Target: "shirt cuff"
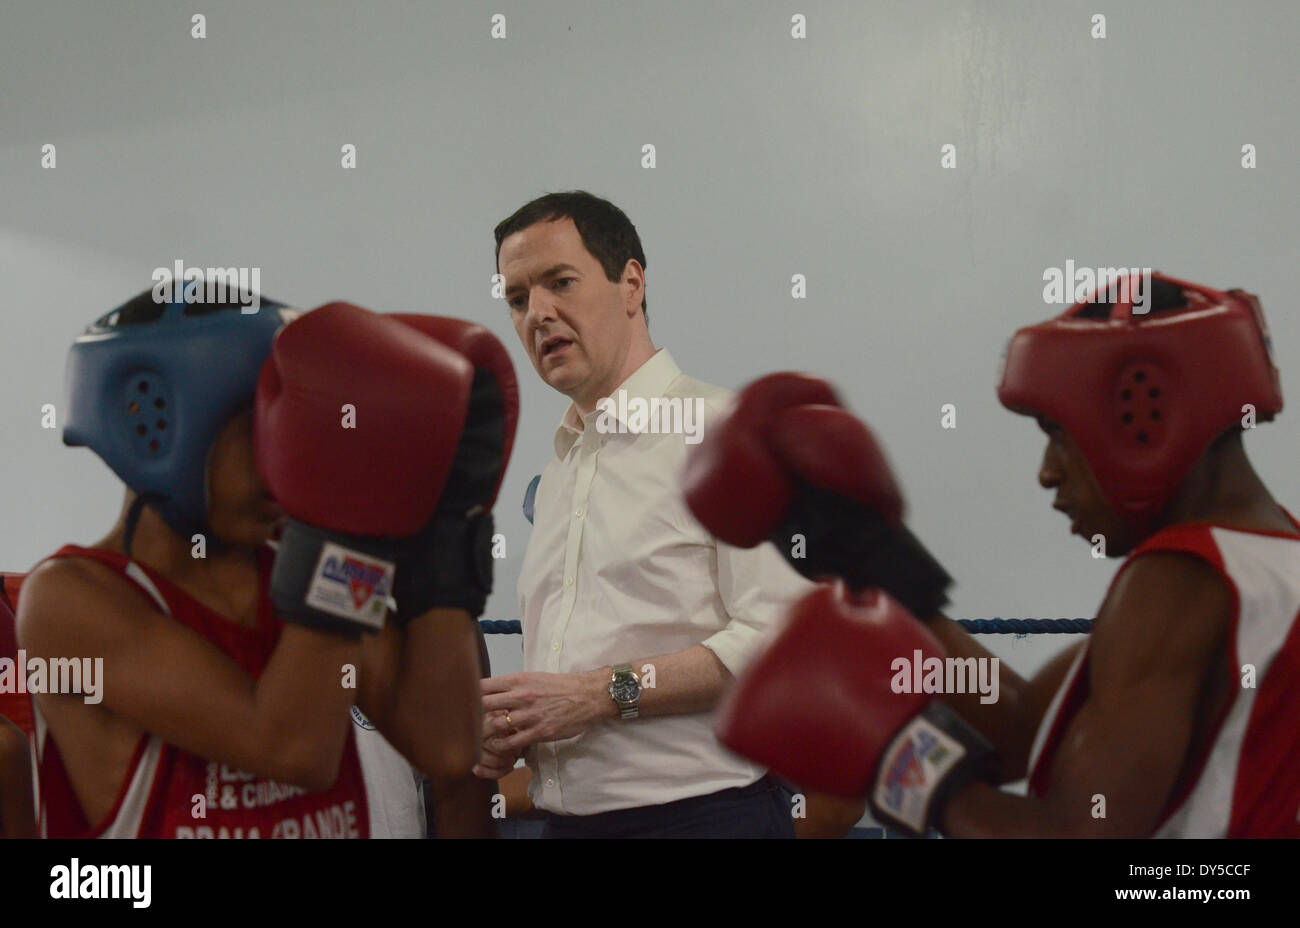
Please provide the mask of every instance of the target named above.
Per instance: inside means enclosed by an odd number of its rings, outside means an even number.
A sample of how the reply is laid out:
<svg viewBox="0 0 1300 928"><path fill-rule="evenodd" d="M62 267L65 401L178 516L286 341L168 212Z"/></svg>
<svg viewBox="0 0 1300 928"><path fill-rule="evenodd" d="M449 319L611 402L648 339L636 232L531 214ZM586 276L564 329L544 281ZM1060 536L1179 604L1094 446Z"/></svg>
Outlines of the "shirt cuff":
<svg viewBox="0 0 1300 928"><path fill-rule="evenodd" d="M729 626L700 642L712 651L733 677L739 676L759 649L769 631L733 621Z"/></svg>

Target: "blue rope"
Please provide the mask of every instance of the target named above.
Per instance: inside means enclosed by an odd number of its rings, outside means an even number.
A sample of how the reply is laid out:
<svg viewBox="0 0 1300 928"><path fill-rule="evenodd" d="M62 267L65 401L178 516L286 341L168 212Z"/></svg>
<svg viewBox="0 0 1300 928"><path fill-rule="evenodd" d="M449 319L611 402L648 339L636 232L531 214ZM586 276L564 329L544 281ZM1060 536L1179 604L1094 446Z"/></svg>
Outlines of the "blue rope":
<svg viewBox="0 0 1300 928"><path fill-rule="evenodd" d="M1093 620L1082 618L1037 619L1033 618L1019 619L995 618L989 619L960 619L956 620L964 629L975 634L1086 634L1092 631ZM480 620L480 626L485 634L522 634L520 620Z"/></svg>
<svg viewBox="0 0 1300 928"><path fill-rule="evenodd" d="M1039 619L1030 618L1022 619L994 619L958 619L958 624L971 633L980 634L1033 634L1090 633L1094 620L1081 618Z"/></svg>

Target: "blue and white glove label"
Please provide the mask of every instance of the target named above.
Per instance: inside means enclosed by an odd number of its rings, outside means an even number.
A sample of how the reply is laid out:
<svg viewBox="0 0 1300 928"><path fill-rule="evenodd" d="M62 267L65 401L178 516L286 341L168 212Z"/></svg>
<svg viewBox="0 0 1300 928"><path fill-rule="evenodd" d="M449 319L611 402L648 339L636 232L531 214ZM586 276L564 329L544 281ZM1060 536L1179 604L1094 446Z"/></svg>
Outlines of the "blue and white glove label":
<svg viewBox="0 0 1300 928"><path fill-rule="evenodd" d="M327 541L323 546L305 598L306 605L323 612L379 630L384 624L395 573L395 564Z"/></svg>
<svg viewBox="0 0 1300 928"><path fill-rule="evenodd" d="M883 758L872 799L879 810L893 817L917 834L926 833L931 798L944 777L967 755L966 747L922 716L916 716L900 731Z"/></svg>

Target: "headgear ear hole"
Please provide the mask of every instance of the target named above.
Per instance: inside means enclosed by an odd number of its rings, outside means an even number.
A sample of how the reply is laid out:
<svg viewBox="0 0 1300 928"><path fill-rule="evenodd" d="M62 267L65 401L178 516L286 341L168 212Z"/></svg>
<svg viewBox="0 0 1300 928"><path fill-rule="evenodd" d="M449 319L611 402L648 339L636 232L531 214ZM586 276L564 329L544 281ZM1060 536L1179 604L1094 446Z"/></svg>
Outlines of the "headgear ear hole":
<svg viewBox="0 0 1300 928"><path fill-rule="evenodd" d="M148 396L153 398L153 406L161 409L166 406L169 393L166 381L157 371L148 370L137 372L126 385L126 407L129 414L133 418L130 428L139 453L149 457L156 457L167 452L171 446L166 433L169 419L160 415L151 420L145 417L147 407L141 397Z"/></svg>

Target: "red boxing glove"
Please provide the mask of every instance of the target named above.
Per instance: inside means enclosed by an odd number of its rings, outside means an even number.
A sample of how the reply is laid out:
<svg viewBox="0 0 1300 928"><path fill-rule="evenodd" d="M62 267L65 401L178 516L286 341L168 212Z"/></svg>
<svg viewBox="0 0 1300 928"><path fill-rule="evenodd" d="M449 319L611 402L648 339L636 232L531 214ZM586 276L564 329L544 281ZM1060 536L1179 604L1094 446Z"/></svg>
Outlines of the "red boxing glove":
<svg viewBox="0 0 1300 928"><path fill-rule="evenodd" d="M405 324L338 301L304 314L279 332L260 377L255 403L254 440L259 474L287 515L325 529L365 536L405 537L421 529L434 511L451 468L455 440L464 425L473 375L472 364L436 339L416 337Z"/></svg>
<svg viewBox="0 0 1300 928"><path fill-rule="evenodd" d="M410 326L345 303L331 303L303 316L281 330L261 375L254 413L255 454L262 478L288 516L272 576L272 597L282 619L323 627L377 630L383 623L400 562L409 559L409 546L433 521L441 499L456 471L457 453L474 395L475 370L470 361L440 341L414 332Z"/></svg>
<svg viewBox="0 0 1300 928"><path fill-rule="evenodd" d="M944 605L951 578L902 523L903 503L897 483L874 436L862 422L843 409L832 387L823 380L797 373L775 373L755 381L739 393L729 413L714 424L688 460L683 479L686 502L702 525L724 542L746 548L770 539L793 567L808 578L843 577L855 590L881 586L918 615L928 617Z"/></svg>
<svg viewBox="0 0 1300 928"><path fill-rule="evenodd" d="M827 381L800 373L772 373L748 385L738 394L728 414L717 421L689 459L683 478L687 503L704 526L726 543L747 548L769 539L793 502L797 475L877 509L886 520L897 523L902 515L901 494L872 434L842 408L837 395Z"/></svg>
<svg viewBox="0 0 1300 928"><path fill-rule="evenodd" d="M454 318L403 314L392 317L451 348L470 363L473 370L467 415L455 447L451 470L433 518L406 551L406 570L399 567L395 592L398 621L406 622L434 606L466 608L475 618L483 613L493 580L492 539L495 525L491 513L512 449L517 426L519 399L517 380L507 350L495 336L481 325Z"/></svg>
<svg viewBox="0 0 1300 928"><path fill-rule="evenodd" d="M894 663L901 658L911 667L915 661L945 655L940 643L918 622L886 594L875 589L851 601L842 582L819 587L794 605L789 622L752 662L723 701L715 728L722 743L801 787L852 799L868 794L874 814L888 824L921 836L939 821L945 800L962 784L991 774L996 759L986 741L944 705L898 684L900 672Z"/></svg>
<svg viewBox="0 0 1300 928"><path fill-rule="evenodd" d="M482 505L489 509L493 506L513 447L519 412L519 392L516 376L506 348L489 330L478 324L454 318L393 313L392 317L446 345L469 362L474 372L473 390L466 428L479 427L490 434L484 434L484 449L495 457L459 476L468 481L487 481L480 486L458 486L475 505ZM467 444L464 434L460 442Z"/></svg>

